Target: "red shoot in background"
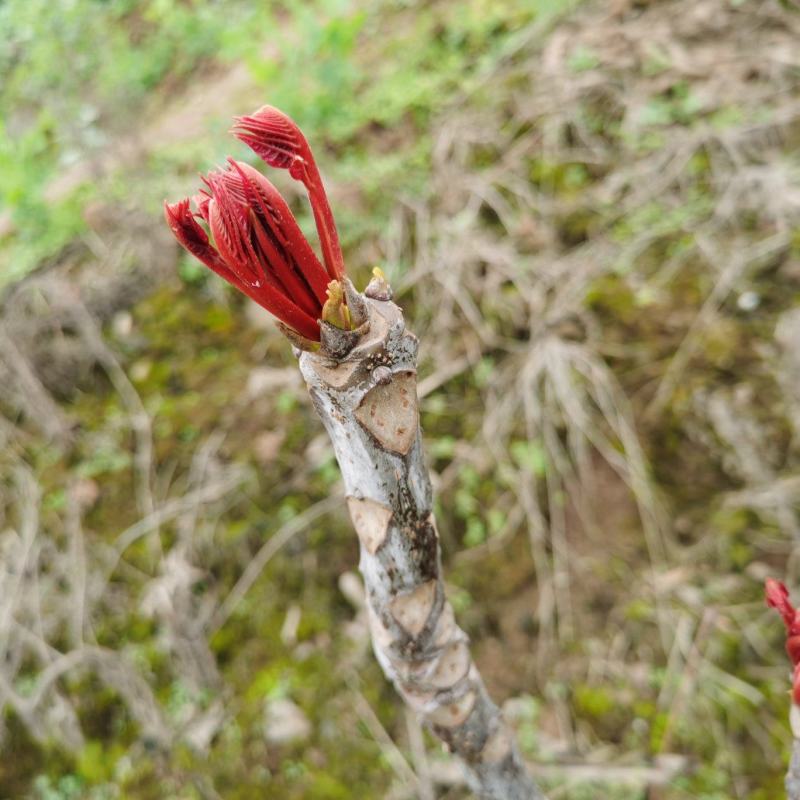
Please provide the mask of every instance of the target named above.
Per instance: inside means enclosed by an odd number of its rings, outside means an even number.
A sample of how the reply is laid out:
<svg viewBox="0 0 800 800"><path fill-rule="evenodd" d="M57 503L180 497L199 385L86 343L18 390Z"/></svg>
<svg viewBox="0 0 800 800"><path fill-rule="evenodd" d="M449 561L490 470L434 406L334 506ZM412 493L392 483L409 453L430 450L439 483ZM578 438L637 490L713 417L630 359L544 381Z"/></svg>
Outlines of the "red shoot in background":
<svg viewBox="0 0 800 800"><path fill-rule="evenodd" d="M775 579L766 579L766 601L769 606L775 608L781 615L787 630L786 650L794 667L792 697L795 704L800 705L800 615L797 610L792 604L789 597L789 593L785 585Z"/></svg>

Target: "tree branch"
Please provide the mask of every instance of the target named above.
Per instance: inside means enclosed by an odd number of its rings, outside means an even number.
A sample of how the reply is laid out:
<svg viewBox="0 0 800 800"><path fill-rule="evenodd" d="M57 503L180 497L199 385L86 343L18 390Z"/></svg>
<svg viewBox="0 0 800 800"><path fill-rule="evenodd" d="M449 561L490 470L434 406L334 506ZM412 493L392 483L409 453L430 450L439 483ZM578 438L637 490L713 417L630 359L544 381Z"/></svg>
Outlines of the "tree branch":
<svg viewBox="0 0 800 800"><path fill-rule="evenodd" d="M365 583L368 615L374 651L384 671L408 705L467 766L472 789L486 800L544 800L525 770L511 732L489 695L469 652L468 638L456 623L451 605L446 599L441 573L439 540L432 510L432 488L424 462L417 400L416 367L418 340L405 326L401 310L384 295L367 289L368 330L346 356L335 360L321 351L300 354L300 367L316 409L330 436L343 476L350 514L360 541L360 569Z"/></svg>

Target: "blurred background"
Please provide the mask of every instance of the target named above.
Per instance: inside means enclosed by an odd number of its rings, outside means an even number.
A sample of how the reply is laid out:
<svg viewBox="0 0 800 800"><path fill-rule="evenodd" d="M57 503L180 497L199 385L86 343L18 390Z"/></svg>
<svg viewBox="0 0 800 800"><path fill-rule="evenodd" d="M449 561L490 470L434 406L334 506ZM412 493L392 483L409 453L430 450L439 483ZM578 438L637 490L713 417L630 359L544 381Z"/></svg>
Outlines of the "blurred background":
<svg viewBox="0 0 800 800"><path fill-rule="evenodd" d="M780 620L763 603L763 578L773 574L797 590L800 480L800 10L790 0L463 0L281 0L0 0L0 797L45 799L466 798L446 754L408 716L370 654L360 603L356 541L343 506L338 470L285 341L264 314L179 250L163 222L161 203L196 192L199 172L249 152L226 133L232 118L268 102L291 114L305 130L327 183L352 279L362 289L375 264L385 269L421 343L421 409L451 596L492 694L505 705L523 750L552 799L666 800L780 797L788 745L788 669ZM297 186L272 173L311 235L314 224Z"/></svg>

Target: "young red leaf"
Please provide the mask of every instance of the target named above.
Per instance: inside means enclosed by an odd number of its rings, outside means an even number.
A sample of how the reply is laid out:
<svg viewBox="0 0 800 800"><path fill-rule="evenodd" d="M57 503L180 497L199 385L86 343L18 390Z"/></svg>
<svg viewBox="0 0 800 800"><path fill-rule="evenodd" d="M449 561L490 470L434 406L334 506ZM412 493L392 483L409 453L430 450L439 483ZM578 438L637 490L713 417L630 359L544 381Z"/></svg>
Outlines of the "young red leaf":
<svg viewBox="0 0 800 800"><path fill-rule="evenodd" d="M343 258L333 215L328 202L323 183L307 141L294 121L274 107L265 106L250 115L236 118L236 124L232 130L235 136L245 143L270 166L281 169L287 169L292 177L302 182L307 191L314 216L325 264L330 278L341 281L344 276Z"/></svg>
<svg viewBox="0 0 800 800"><path fill-rule="evenodd" d="M205 186L192 200L196 210L191 212L189 199L171 205L165 203L165 217L176 238L186 249L215 272L269 311L305 341L320 342L320 324L331 278L339 280L344 277L342 255L334 222L321 179L306 139L292 120L275 109L266 106L251 116L238 118L235 134L246 142L270 165L284 169L306 186L320 237L325 267L320 262L280 193L260 172L249 165L229 158L227 167L202 177Z"/></svg>

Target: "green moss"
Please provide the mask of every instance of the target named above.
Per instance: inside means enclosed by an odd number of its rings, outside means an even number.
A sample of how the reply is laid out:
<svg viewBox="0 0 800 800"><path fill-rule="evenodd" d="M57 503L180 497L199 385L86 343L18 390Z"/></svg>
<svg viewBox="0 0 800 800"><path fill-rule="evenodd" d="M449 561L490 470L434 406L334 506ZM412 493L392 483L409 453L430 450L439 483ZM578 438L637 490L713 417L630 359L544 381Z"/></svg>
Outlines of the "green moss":
<svg viewBox="0 0 800 800"><path fill-rule="evenodd" d="M593 687L583 684L577 684L573 690L573 699L577 712L600 719L614 711L616 704L612 694L604 687Z"/></svg>

